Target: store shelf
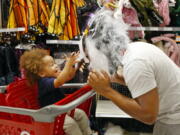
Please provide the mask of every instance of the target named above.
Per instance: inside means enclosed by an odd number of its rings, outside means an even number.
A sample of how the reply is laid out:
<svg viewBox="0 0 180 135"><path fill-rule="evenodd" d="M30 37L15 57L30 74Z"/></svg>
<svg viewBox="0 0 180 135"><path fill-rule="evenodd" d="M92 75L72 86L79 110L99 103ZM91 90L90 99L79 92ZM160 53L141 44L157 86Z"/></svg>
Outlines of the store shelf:
<svg viewBox="0 0 180 135"><path fill-rule="evenodd" d="M25 28L23 27L19 27L17 28L4 28L0 29L0 33L7 32L16 32L25 31Z"/></svg>
<svg viewBox="0 0 180 135"><path fill-rule="evenodd" d="M180 31L180 27L129 27L129 29L127 30L132 31ZM80 44L80 40L46 40L46 44L58 44L67 45L65 44L70 45L78 45Z"/></svg>
<svg viewBox="0 0 180 135"><path fill-rule="evenodd" d="M169 7L175 7L175 3L169 3Z"/></svg>
<svg viewBox="0 0 180 135"><path fill-rule="evenodd" d="M64 44L73 45L77 45L81 42L78 40L46 40L46 44Z"/></svg>
<svg viewBox="0 0 180 135"><path fill-rule="evenodd" d="M99 100L97 101L96 112L96 117L99 118L105 118L103 117L110 118L133 118L124 112L113 103L112 101L108 100Z"/></svg>
<svg viewBox="0 0 180 135"><path fill-rule="evenodd" d="M132 31L180 31L180 27L130 27L129 30Z"/></svg>

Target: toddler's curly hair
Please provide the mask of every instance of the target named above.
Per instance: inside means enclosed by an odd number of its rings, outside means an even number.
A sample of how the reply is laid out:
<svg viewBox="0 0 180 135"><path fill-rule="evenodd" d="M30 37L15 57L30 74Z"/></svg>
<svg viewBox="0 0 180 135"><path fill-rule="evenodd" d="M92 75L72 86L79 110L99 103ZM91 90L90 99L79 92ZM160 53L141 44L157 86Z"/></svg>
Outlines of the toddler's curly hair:
<svg viewBox="0 0 180 135"><path fill-rule="evenodd" d="M31 86L32 85L41 77L38 75L43 68L43 63L42 59L46 56L49 55L48 51L44 49L35 49L28 51L24 52L24 53L20 58L20 67L24 72L25 76Z"/></svg>

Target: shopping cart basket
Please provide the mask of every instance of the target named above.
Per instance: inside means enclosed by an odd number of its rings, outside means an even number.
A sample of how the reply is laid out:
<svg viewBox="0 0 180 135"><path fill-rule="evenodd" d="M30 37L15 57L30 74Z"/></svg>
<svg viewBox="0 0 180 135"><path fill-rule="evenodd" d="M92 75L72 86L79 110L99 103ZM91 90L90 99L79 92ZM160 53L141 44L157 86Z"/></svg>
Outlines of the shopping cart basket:
<svg viewBox="0 0 180 135"><path fill-rule="evenodd" d="M0 100L0 135L64 135L63 126L65 116L67 112L74 109L78 107L82 109L89 115L89 110L91 103L92 98L95 92L91 91L91 87L84 84L66 84L61 87L66 88L77 88L82 87L73 93L69 95L63 99L52 105L47 106L42 108L39 108L37 97L37 86L30 88L27 84L26 80L22 79L12 83L5 88L1 87ZM3 92L2 89L3 88Z"/></svg>

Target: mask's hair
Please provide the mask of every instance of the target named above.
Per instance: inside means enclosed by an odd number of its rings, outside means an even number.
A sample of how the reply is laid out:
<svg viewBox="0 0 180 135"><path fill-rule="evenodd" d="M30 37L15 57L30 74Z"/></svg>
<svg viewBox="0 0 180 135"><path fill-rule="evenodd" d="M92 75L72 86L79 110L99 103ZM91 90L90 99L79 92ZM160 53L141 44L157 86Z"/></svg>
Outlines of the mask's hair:
<svg viewBox="0 0 180 135"><path fill-rule="evenodd" d="M107 57L109 61L108 61L110 73L114 72L115 71L117 67L121 65L122 58L120 55L120 51L122 50L126 50L129 42L130 41L128 35L127 36L127 31L128 25L127 25L123 22L120 21L123 19L117 19L113 17L114 12L110 10L104 9L102 9L96 13L94 17L90 20L90 29L88 34L85 38L87 39L85 40L92 40L91 44L88 46L93 46Z"/></svg>

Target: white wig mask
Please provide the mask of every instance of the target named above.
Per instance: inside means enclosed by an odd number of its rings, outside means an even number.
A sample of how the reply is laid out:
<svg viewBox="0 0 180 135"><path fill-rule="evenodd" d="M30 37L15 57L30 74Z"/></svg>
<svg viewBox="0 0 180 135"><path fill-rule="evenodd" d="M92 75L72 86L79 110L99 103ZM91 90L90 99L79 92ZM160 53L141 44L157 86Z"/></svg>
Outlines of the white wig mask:
<svg viewBox="0 0 180 135"><path fill-rule="evenodd" d="M111 74L116 71L118 66L122 65L122 56L120 56L120 51L122 50L126 50L129 42L130 41L127 32L128 25L126 25L123 21L122 23L122 18L115 18L114 16L114 12L110 10L102 8L98 11L90 21L90 27L88 35L84 37L84 47L86 48L86 52L88 55L90 59L90 66L95 69L101 69L106 71Z"/></svg>

